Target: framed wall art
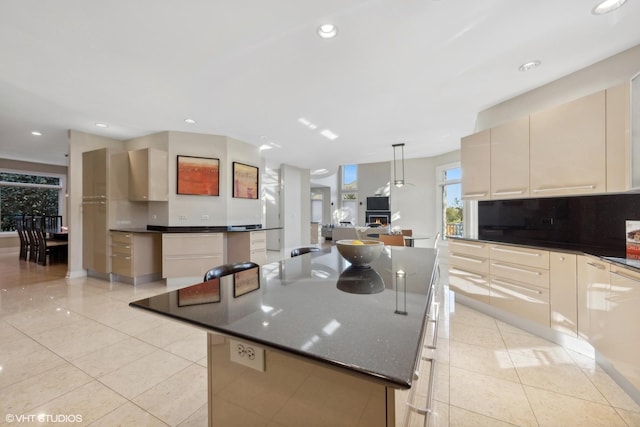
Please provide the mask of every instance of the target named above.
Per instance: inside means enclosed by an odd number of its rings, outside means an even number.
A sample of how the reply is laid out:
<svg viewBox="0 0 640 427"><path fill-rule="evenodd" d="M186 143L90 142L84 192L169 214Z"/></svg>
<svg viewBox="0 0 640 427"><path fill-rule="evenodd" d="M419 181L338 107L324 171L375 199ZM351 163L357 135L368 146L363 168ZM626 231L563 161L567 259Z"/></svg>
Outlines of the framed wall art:
<svg viewBox="0 0 640 427"><path fill-rule="evenodd" d="M196 157L177 155L177 194L188 195L196 195L219 196L219 170L220 160L215 158Z"/></svg>
<svg viewBox="0 0 640 427"><path fill-rule="evenodd" d="M233 162L233 198L258 199L259 181L259 168L237 162Z"/></svg>
<svg viewBox="0 0 640 427"><path fill-rule="evenodd" d="M202 304L216 303L221 301L220 290L220 278L210 280L202 283L178 290L178 307Z"/></svg>
<svg viewBox="0 0 640 427"><path fill-rule="evenodd" d="M256 267L236 273L234 273L234 298L241 296L250 292L258 290L260 287L260 277L259 273L260 271L259 267Z"/></svg>

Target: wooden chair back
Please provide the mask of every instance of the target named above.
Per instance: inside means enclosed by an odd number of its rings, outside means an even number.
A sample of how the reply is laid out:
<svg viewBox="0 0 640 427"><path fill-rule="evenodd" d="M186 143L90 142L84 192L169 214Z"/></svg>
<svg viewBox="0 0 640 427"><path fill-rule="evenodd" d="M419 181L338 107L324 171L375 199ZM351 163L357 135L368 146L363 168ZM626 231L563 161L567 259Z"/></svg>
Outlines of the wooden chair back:
<svg viewBox="0 0 640 427"><path fill-rule="evenodd" d="M383 242L385 245L390 246L405 246L404 236L401 234L392 235L384 234L380 234L379 236L379 240Z"/></svg>

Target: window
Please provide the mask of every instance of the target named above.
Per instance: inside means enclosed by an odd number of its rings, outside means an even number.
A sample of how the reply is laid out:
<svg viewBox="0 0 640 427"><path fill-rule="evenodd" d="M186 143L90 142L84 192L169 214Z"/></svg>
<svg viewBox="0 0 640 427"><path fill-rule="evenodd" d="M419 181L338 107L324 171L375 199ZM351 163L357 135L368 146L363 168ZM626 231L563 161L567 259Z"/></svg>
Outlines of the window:
<svg viewBox="0 0 640 427"><path fill-rule="evenodd" d="M2 232L15 231L14 216L19 215L61 215L63 198L62 193L64 176L53 174L44 175L24 173L9 171L0 171L0 226Z"/></svg>
<svg viewBox="0 0 640 427"><path fill-rule="evenodd" d="M342 168L343 172L342 177L342 191L352 191L357 190L357 165L344 165Z"/></svg>
<svg viewBox="0 0 640 427"><path fill-rule="evenodd" d="M461 178L462 170L458 163L441 167L437 169L440 198L439 203L441 207L439 218L440 226L440 231L444 240L448 236L463 236L464 232L464 223L468 223L468 218L464 218L472 207L467 203L463 202L461 194Z"/></svg>
<svg viewBox="0 0 640 427"><path fill-rule="evenodd" d="M311 222L323 223L323 193L315 193L311 192Z"/></svg>
<svg viewBox="0 0 640 427"><path fill-rule="evenodd" d="M334 222L349 222L357 225L358 213L357 173L357 165L345 165L341 167L342 175L341 205L339 210L335 214Z"/></svg>
<svg viewBox="0 0 640 427"><path fill-rule="evenodd" d="M356 193L342 193L342 212L340 222L350 222L353 224L357 224L358 204L358 199Z"/></svg>

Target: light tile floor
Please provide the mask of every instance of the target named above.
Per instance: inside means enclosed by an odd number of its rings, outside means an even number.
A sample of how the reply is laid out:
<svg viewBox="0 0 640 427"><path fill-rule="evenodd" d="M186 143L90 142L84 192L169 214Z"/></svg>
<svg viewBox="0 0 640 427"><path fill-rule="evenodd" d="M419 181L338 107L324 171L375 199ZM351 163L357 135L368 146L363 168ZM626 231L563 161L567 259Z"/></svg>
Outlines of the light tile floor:
<svg viewBox="0 0 640 427"><path fill-rule="evenodd" d="M116 426L207 426L206 338L204 332L182 324L130 308L127 302L166 291L161 281L136 287L89 278L64 279L64 270L55 266L41 266L17 261L17 254L0 254L0 417L0 425L27 425L36 423L19 422L11 417L43 414L82 417L82 422L69 425ZM432 426L640 426L640 408L592 360L465 307L445 298L439 332ZM287 255L269 252L270 261L280 259ZM441 281L446 284L446 273Z"/></svg>

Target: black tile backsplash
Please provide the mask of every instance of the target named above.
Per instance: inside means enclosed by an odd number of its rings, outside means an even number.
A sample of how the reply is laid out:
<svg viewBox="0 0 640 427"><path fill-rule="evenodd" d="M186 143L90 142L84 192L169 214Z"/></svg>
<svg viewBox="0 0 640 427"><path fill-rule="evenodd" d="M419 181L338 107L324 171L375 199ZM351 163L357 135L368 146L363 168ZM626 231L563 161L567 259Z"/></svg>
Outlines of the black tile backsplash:
<svg viewBox="0 0 640 427"><path fill-rule="evenodd" d="M574 250L578 250L600 256L625 257L625 220L640 220L640 194L624 194L546 198L490 201L479 201L478 238L482 240Z"/></svg>

